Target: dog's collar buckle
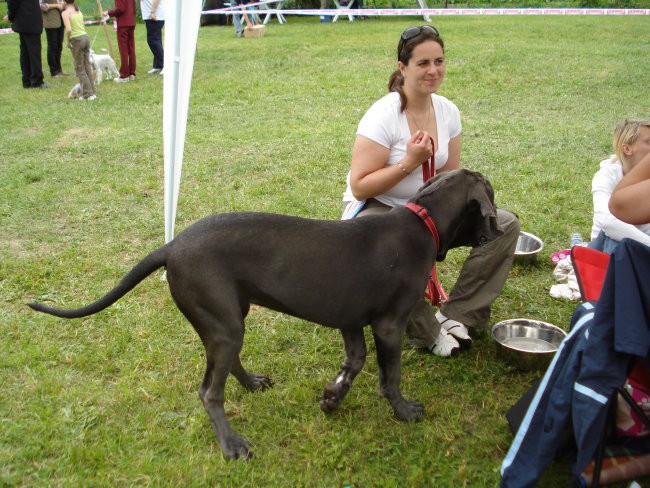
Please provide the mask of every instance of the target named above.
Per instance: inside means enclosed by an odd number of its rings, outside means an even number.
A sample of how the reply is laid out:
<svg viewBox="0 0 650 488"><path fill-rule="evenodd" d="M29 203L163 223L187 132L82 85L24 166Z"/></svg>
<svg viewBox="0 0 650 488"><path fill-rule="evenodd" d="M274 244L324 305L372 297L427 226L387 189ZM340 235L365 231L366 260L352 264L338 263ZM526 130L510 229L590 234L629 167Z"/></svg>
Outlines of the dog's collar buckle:
<svg viewBox="0 0 650 488"><path fill-rule="evenodd" d="M436 226L433 220L429 214L427 209L421 206L411 202L408 202L405 207L417 215L423 222L429 231L432 235L436 245L436 250L439 246L439 237Z"/></svg>
<svg viewBox="0 0 650 488"><path fill-rule="evenodd" d="M427 289L424 294L426 298L430 300L433 305L439 307L448 299L447 295L438 279L435 259L428 280ZM408 202L405 207L419 217L425 225L433 237L436 247L436 253L439 247L439 237L436 226L427 209L421 206L411 202Z"/></svg>

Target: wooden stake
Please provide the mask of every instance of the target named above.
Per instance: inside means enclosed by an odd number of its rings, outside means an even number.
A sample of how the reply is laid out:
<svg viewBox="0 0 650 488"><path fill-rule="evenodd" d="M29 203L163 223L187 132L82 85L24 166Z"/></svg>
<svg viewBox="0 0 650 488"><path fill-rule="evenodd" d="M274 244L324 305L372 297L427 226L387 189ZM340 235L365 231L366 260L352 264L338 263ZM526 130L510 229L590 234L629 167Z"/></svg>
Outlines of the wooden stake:
<svg viewBox="0 0 650 488"><path fill-rule="evenodd" d="M115 60L115 58L111 40L110 39L106 24L105 21L103 24L103 28L105 33L108 45L108 50L110 55L113 60ZM103 19L104 14L100 0L97 0L97 3L100 15L100 19Z"/></svg>

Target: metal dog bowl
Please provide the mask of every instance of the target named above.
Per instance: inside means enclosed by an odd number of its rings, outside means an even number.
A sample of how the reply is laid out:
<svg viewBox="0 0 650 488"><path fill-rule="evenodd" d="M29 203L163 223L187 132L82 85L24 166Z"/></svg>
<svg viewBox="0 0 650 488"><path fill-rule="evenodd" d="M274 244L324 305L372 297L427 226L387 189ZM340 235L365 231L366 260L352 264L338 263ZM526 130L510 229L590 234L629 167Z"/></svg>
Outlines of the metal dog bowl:
<svg viewBox="0 0 650 488"><path fill-rule="evenodd" d="M497 344L497 354L518 368L524 371L546 369L566 334L562 329L551 324L536 320L520 318L502 321L494 325L491 330L491 336Z"/></svg>
<svg viewBox="0 0 650 488"><path fill-rule="evenodd" d="M535 262L538 254L542 251L544 244L540 238L531 233L520 231L515 251L515 262L526 264Z"/></svg>

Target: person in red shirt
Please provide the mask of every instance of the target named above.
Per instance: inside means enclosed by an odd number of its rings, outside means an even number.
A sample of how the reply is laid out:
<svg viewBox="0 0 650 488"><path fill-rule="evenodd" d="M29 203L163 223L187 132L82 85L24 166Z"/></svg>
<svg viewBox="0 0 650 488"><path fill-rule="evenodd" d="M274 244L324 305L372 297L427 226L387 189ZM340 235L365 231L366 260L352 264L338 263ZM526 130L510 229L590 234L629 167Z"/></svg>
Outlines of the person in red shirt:
<svg viewBox="0 0 650 488"><path fill-rule="evenodd" d="M120 77L113 80L116 82L127 82L135 79L136 67L135 42L134 36L135 26L136 25L135 18L136 7L135 0L115 0L115 8L105 12L105 20L109 17L115 18L117 22L117 31L118 47L120 55L120 67L119 69Z"/></svg>

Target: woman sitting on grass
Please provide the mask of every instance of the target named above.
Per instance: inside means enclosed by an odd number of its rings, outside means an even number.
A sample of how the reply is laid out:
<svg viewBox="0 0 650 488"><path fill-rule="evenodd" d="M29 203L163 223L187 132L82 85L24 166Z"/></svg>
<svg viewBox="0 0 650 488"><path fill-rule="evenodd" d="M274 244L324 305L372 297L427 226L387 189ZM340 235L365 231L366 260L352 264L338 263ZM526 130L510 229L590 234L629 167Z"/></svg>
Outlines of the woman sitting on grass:
<svg viewBox="0 0 650 488"><path fill-rule="evenodd" d="M374 103L360 121L352 153L351 169L348 175L348 187L344 195L344 218L359 217L387 212L395 206L403 206L420 188L427 173L422 169L425 161L433 174L460 168L461 138L461 122L458 107L446 98L437 94L446 73L444 44L437 30L430 25L405 29L399 40L397 51L397 69L391 76L388 84L389 94ZM498 208L497 219L505 235L481 247L473 248L447 301L438 313L423 299L416 304L408 321L406 333L412 345L447 358L472 342L466 326L481 328L488 325L491 304L500 293L510 269L519 232L518 218L513 214Z"/></svg>
<svg viewBox="0 0 650 488"><path fill-rule="evenodd" d="M650 225L632 225L615 217L609 209L610 198L616 186L646 155L650 154L650 121L627 119L616 127L614 132L613 145L615 154L610 158L601 162L599 171L595 175L592 181L592 189L594 213L590 247L611 254L621 240L627 237L650 246ZM646 199L650 196L648 192Z"/></svg>

